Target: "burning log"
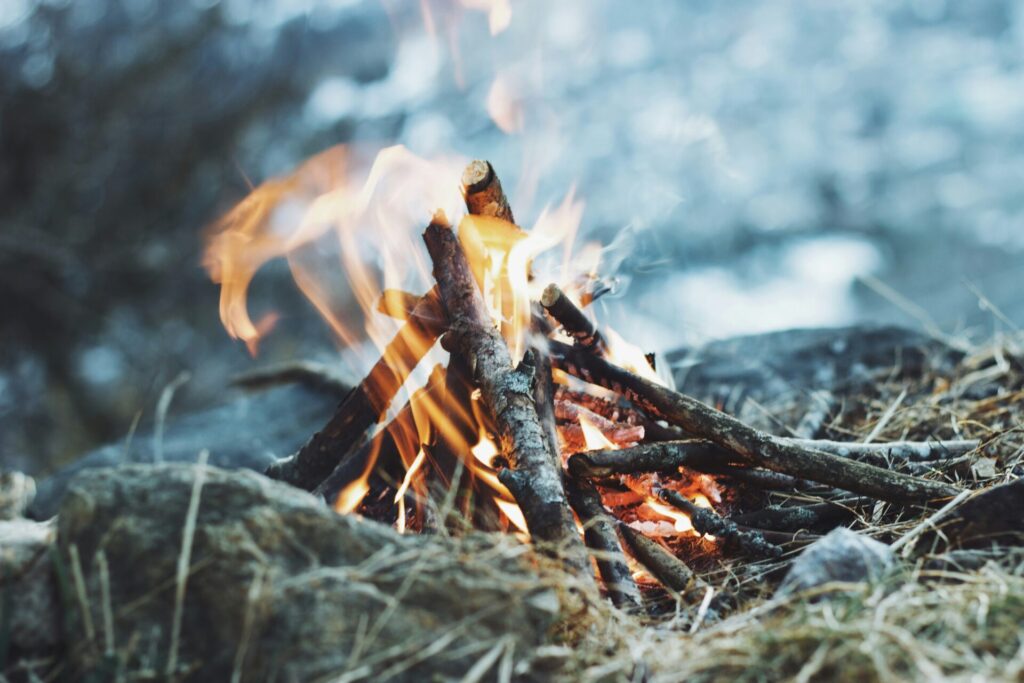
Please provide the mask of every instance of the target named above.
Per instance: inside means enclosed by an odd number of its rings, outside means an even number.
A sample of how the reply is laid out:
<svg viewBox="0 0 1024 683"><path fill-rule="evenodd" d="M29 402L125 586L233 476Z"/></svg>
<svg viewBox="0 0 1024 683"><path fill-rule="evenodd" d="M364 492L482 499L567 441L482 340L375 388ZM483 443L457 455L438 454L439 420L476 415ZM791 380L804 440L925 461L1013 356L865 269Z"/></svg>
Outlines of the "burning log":
<svg viewBox="0 0 1024 683"><path fill-rule="evenodd" d="M430 311L433 305L430 297L423 297L414 310L413 314L388 345L367 376L343 400L326 426L316 434L295 454L271 464L265 475L311 491L328 476L338 464L348 458L364 433L383 418L391 401L414 367L433 345L441 331L440 326L430 323Z"/></svg>
<svg viewBox="0 0 1024 683"><path fill-rule="evenodd" d="M569 478L566 482L567 495L583 526L586 545L593 551L601 578L614 605L628 611L635 611L641 606L640 593L627 563L615 527L615 522L607 513L597 489L589 482Z"/></svg>
<svg viewBox="0 0 1024 683"><path fill-rule="evenodd" d="M685 441L649 443L618 450L605 450L577 453L568 459L568 471L575 477L602 478L617 474L629 474L644 472L677 473L682 466L698 471L705 471L710 467L740 461L734 454L706 440L690 440Z"/></svg>
<svg viewBox="0 0 1024 683"><path fill-rule="evenodd" d="M599 427L602 436L617 447L631 447L637 444L644 438L644 428L639 426L613 424L609 428ZM558 434L566 452L576 453L587 450L587 438L584 428L579 425L569 424L558 425Z"/></svg>
<svg viewBox="0 0 1024 683"><path fill-rule="evenodd" d="M502 454L512 467L500 472L500 480L510 491L522 510L527 526L535 540L557 546L569 566L585 571L588 565L586 552L577 532L564 490L561 471L557 469L537 413L532 390L534 368L531 353L519 367L513 368L508 348L494 326L461 246L443 215L437 215L425 231L424 239L434 265L434 273L450 326L445 338L448 347L466 359L476 385L497 426Z"/></svg>
<svg viewBox="0 0 1024 683"><path fill-rule="evenodd" d="M504 193L500 182L491 164L487 161L475 160L468 165L463 174L462 183L465 201L470 214L474 215L495 217L514 224L515 222L508 200Z"/></svg>
<svg viewBox="0 0 1024 683"><path fill-rule="evenodd" d="M606 344L601 334L594 324L564 293L557 285L552 283L544 290L540 302L544 308L563 328L566 333L574 339L576 344L590 352L602 355L606 352Z"/></svg>
<svg viewBox="0 0 1024 683"><path fill-rule="evenodd" d="M556 367L589 382L615 391L651 414L675 424L695 436L707 439L737 454L748 464L830 485L892 502L919 502L955 496L960 490L948 484L901 474L798 445L755 429L731 416L714 409L692 398L668 389L579 349L557 342L551 342L552 358Z"/></svg>
<svg viewBox="0 0 1024 683"><path fill-rule="evenodd" d="M338 496L356 482L366 477L375 468L388 472L396 479L401 479L401 474L395 471L401 463L401 444L408 446L415 443L417 436L415 420L415 404L425 395L438 389L446 373L440 365L431 372L425 385L416 391L391 422L371 439L364 439L351 457L344 459L312 492L336 508Z"/></svg>
<svg viewBox="0 0 1024 683"><path fill-rule="evenodd" d="M678 492L667 488L659 488L654 491L661 500L687 514L695 530L702 535L709 534L722 538L727 542L734 542L743 552L757 557L768 558L779 557L782 553L781 548L766 541L763 535L755 531L741 531L734 522L722 518L709 509L695 504Z"/></svg>
<svg viewBox="0 0 1024 683"><path fill-rule="evenodd" d="M634 558L648 570L663 585L680 594L685 594L702 583L685 563L656 542L623 522L618 521L618 531Z"/></svg>
<svg viewBox="0 0 1024 683"><path fill-rule="evenodd" d="M761 529L780 531L795 531L839 524L853 516L853 510L845 504L834 502L823 502L803 506L771 507L729 517L734 524Z"/></svg>

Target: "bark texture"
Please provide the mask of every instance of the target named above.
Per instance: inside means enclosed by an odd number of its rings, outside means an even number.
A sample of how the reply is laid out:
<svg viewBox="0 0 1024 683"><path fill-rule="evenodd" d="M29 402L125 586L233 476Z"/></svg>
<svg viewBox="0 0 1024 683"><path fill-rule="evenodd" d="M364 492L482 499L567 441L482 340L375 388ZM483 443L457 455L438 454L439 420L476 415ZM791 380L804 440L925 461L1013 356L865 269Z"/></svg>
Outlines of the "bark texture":
<svg viewBox="0 0 1024 683"><path fill-rule="evenodd" d="M616 391L649 413L679 426L694 436L707 439L739 455L749 464L807 479L892 502L919 502L955 496L960 490L948 484L901 474L798 445L753 428L740 421L697 400L661 386L569 345L551 342L552 359L555 366L584 380Z"/></svg>
<svg viewBox="0 0 1024 683"><path fill-rule="evenodd" d="M450 325L447 340L451 352L462 356L469 366L474 381L497 427L501 452L512 468L500 472L500 479L513 495L522 510L529 530L535 541L556 546L567 564L581 570L587 570L587 557L564 492L561 473L556 467L537 414L533 394L534 367L531 353L518 368L513 368L508 348L493 325L462 249L447 221L436 218L426 230L424 238L434 265L434 273Z"/></svg>

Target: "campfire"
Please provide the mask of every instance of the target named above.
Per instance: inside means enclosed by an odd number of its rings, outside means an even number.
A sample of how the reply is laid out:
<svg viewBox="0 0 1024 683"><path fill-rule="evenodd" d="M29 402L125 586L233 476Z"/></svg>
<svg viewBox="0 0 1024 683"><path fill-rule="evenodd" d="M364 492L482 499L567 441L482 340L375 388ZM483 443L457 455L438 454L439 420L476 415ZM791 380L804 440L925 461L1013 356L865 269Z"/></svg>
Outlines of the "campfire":
<svg viewBox="0 0 1024 683"><path fill-rule="evenodd" d="M221 291L221 317L229 332L253 348L273 324L273 315L253 323L246 309L246 290L257 269L273 257L286 257L299 285L348 348L361 348L360 335L345 318L341 289L352 292L379 356L366 375L341 402L330 421L295 454L272 465L266 475L318 494L339 513L363 515L407 532L457 534L472 529L519 534L582 575L593 564L611 602L630 611L641 607L643 586L657 585L683 595L699 584L689 566L701 554L737 553L755 558L774 558L796 537L772 522L772 508L731 517L729 486L806 487L808 482L896 504L917 504L958 495L956 486L888 468L886 458L901 449L922 456L967 452L976 442L852 444L773 436L674 390L651 355L596 324L589 306L609 290L590 247L583 259L571 257L581 209L570 195L557 210L545 212L530 231L520 228L492 164L474 160L459 175L455 163L430 164L397 147L380 154L361 187L350 186L336 175L352 161L345 150L333 150L311 160L290 177L265 183L214 227L205 260ZM835 512L834 503L785 510L807 524ZM423 249L410 236L409 223L441 206L424 224ZM323 252L323 236L337 235L337 252ZM560 249L564 257L552 268L548 257ZM416 208L411 203L433 200L437 203ZM348 283L334 283L340 271Z"/></svg>

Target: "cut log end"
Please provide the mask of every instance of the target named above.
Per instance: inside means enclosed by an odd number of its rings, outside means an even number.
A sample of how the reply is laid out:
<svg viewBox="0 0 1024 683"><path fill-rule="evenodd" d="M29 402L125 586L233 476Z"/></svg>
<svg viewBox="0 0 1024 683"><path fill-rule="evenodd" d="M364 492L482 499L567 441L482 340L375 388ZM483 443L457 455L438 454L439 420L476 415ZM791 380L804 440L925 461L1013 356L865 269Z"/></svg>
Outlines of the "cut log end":
<svg viewBox="0 0 1024 683"><path fill-rule="evenodd" d="M462 181L464 197L468 212L472 215L495 217L511 223L515 222L509 203L497 175L489 162L481 160L475 160L468 165L463 174Z"/></svg>

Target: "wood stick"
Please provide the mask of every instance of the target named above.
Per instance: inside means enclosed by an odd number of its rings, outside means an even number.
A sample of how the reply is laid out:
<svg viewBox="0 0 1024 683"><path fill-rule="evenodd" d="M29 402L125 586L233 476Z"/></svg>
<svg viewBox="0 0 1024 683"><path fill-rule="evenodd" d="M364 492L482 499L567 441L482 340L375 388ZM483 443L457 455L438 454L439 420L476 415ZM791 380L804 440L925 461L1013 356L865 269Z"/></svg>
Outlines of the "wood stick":
<svg viewBox="0 0 1024 683"><path fill-rule="evenodd" d="M621 538L635 559L641 564L660 582L668 588L680 594L684 594L701 584L692 571L684 562L656 542L650 539L624 522L618 521L617 528Z"/></svg>
<svg viewBox="0 0 1024 683"><path fill-rule="evenodd" d="M815 449L839 456L858 459L866 456L887 457L911 461L926 461L958 457L978 448L980 442L975 440L927 441L920 442L910 441L900 441L884 443L860 443L807 439L781 439L802 447Z"/></svg>
<svg viewBox="0 0 1024 683"><path fill-rule="evenodd" d="M677 425L696 437L705 438L739 455L749 464L834 486L891 502L918 502L954 496L961 490L948 484L893 472L788 442L749 426L737 419L691 398L638 376L580 349L554 341L551 345L553 363L559 368L584 380L616 391L649 413Z"/></svg>
<svg viewBox="0 0 1024 683"><path fill-rule="evenodd" d="M604 339L599 331L589 318L572 302L555 283L548 285L542 294L540 303L563 328L566 333L574 339L575 343L590 352L603 355L607 347Z"/></svg>
<svg viewBox="0 0 1024 683"><path fill-rule="evenodd" d="M313 490L342 462L353 454L365 432L383 418L395 394L405 381L412 370L433 345L442 328L429 322L430 297L422 297L410 318L386 347L381 357L366 376L341 402L330 420L321 431L313 435L297 453L271 464L264 473L268 476L307 490Z"/></svg>
<svg viewBox="0 0 1024 683"><path fill-rule="evenodd" d="M440 390L445 374L443 366L437 366L430 374L425 384L417 389L391 422L371 438L363 440L352 456L341 462L313 491L314 495L321 496L332 508L339 493L371 469L384 473L385 477L395 481L401 481L407 464L402 457L403 448L407 453L414 450L419 439L415 416L416 406L429 394Z"/></svg>
<svg viewBox="0 0 1024 683"><path fill-rule="evenodd" d="M780 531L794 531L820 527L826 525L837 525L851 518L855 513L847 505L830 502L822 502L808 505L783 507L771 507L742 514L730 516L730 520L735 524L762 529ZM857 504L858 501L851 501L850 504ZM867 501L872 499L861 499Z"/></svg>
<svg viewBox="0 0 1024 683"><path fill-rule="evenodd" d="M513 368L508 348L494 326L465 256L453 231L442 214L438 214L424 232L424 239L434 265L434 273L450 326L447 335L452 352L460 354L466 359L485 405L495 420L502 454L512 468L500 471L499 478L513 495L522 511L533 540L557 546L567 566L583 571L589 566L585 548L578 534L564 490L561 471L556 468L537 414L532 392L534 369L530 352L518 368Z"/></svg>
<svg viewBox="0 0 1024 683"><path fill-rule="evenodd" d="M742 531L734 523L719 516L713 511L695 504L678 492L670 489L659 487L653 491L664 502L687 514L695 530L702 535L709 534L722 538L726 543L735 543L744 553L761 558L773 558L782 555L781 548L766 541L763 535L757 532Z"/></svg>
<svg viewBox="0 0 1024 683"><path fill-rule="evenodd" d="M514 224L515 222L508 200L504 193L500 182L492 166L488 161L480 160L475 160L468 165L463 173L462 184L465 201L470 214L474 215L495 217Z"/></svg>
<svg viewBox="0 0 1024 683"><path fill-rule="evenodd" d="M628 611L637 611L641 605L641 596L625 558L620 540L615 529L615 522L603 505L600 494L591 483L581 480L568 479L565 484L570 503L583 524L586 545L593 551L600 575L612 602L615 606Z"/></svg>
<svg viewBox="0 0 1024 683"><path fill-rule="evenodd" d="M741 461L736 455L706 440L691 440L685 441L646 443L634 447L616 450L587 451L570 456L568 463L569 472L575 477L600 478L618 474L628 474L642 472L677 473L680 467L685 467L698 471L705 471L706 467Z"/></svg>

